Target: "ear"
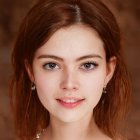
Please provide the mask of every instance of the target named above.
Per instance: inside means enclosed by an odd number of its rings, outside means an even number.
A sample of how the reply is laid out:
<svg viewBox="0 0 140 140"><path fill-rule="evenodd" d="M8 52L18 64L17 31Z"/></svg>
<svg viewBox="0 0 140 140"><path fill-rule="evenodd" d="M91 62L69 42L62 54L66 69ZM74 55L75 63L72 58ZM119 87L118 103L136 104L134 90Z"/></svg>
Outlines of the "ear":
<svg viewBox="0 0 140 140"><path fill-rule="evenodd" d="M34 82L34 78L32 69L30 65L26 59L24 63L25 64L25 68L28 74L29 78L32 82Z"/></svg>
<svg viewBox="0 0 140 140"><path fill-rule="evenodd" d="M111 57L107 63L107 74L105 80L105 86L106 86L113 76L115 69L117 61L117 59L114 55L113 57Z"/></svg>

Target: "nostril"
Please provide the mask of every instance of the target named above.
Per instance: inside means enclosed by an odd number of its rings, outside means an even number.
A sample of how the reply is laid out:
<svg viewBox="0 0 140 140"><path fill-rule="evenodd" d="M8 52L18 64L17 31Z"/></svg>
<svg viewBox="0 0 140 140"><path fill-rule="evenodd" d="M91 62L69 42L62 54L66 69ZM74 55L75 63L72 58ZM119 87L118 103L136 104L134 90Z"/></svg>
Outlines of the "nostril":
<svg viewBox="0 0 140 140"><path fill-rule="evenodd" d="M65 90L75 90L79 88L79 87L78 83L74 82L69 82L71 81L67 82L69 81L66 82L66 81L62 83L61 84L61 88Z"/></svg>
<svg viewBox="0 0 140 140"><path fill-rule="evenodd" d="M79 88L78 76L77 78L76 74L74 70L70 70L66 69L68 70L64 72L62 76L62 80L60 84L60 87L65 90L75 90Z"/></svg>

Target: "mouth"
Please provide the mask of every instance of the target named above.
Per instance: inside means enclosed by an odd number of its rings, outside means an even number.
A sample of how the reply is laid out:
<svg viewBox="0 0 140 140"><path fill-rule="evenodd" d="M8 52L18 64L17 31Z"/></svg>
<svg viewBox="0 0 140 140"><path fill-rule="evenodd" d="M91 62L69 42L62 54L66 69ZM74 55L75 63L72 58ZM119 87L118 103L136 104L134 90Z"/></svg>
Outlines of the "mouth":
<svg viewBox="0 0 140 140"><path fill-rule="evenodd" d="M78 106L82 103L84 103L82 102L86 99L74 98L59 98L61 99L56 99L58 103L62 106L66 108L70 108L68 109L74 108Z"/></svg>

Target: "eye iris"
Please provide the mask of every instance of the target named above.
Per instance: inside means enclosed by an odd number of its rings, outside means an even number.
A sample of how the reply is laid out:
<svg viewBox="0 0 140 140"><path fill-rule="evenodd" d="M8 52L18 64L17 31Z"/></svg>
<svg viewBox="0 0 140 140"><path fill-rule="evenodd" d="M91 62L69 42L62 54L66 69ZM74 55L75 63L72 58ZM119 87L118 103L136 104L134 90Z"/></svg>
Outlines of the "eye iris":
<svg viewBox="0 0 140 140"><path fill-rule="evenodd" d="M88 69L92 66L91 65L90 63L87 63L83 66L86 66L84 67Z"/></svg>
<svg viewBox="0 0 140 140"><path fill-rule="evenodd" d="M54 63L50 63L49 66L49 68L55 68L56 64Z"/></svg>

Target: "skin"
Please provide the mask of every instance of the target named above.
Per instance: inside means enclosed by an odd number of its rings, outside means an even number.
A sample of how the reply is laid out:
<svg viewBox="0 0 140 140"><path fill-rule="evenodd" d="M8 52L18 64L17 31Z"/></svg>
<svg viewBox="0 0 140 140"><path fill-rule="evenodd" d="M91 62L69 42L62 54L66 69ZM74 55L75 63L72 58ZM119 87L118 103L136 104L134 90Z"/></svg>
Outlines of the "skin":
<svg viewBox="0 0 140 140"><path fill-rule="evenodd" d="M42 46L35 52L35 56L33 62L33 66L32 71L26 66L30 79L35 83L38 96L43 106L49 111L50 115L50 123L48 127L46 132L42 136L42 140L48 139L55 140L89 140L94 138L96 140L109 140L110 138L103 133L97 126L94 121L93 110L99 101L101 97L103 89L107 84L111 78L112 78L116 63L116 58L113 56L107 64L106 60L106 56L103 42L95 31L92 29L83 25L74 25L69 27L60 29L52 35L52 37ZM56 99L66 99L68 98L74 98L83 99L83 101L77 106L73 108L68 108L60 104Z"/></svg>

